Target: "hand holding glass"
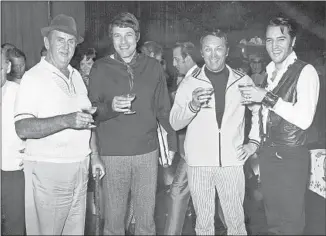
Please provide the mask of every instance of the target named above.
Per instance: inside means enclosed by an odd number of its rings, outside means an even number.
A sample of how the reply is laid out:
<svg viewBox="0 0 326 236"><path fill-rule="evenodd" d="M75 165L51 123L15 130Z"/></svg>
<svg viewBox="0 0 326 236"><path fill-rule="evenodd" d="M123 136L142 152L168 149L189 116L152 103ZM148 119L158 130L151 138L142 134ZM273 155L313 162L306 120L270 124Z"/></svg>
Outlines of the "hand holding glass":
<svg viewBox="0 0 326 236"><path fill-rule="evenodd" d="M214 91L214 89L212 88L204 88L204 90L208 96L209 95L212 96ZM209 102L211 98L210 98L200 107L205 108L211 108L213 107L209 105Z"/></svg>
<svg viewBox="0 0 326 236"><path fill-rule="evenodd" d="M89 107L91 108L82 109L82 112L92 115L94 115L97 110L97 107ZM96 127L97 126L92 123L90 123L88 128L89 128L91 129Z"/></svg>
<svg viewBox="0 0 326 236"><path fill-rule="evenodd" d="M130 104L133 100L134 102L134 100L136 96L136 94L130 93L129 94L125 94L121 96L130 100ZM123 113L126 115L135 114L136 112L137 111L132 111L131 108L131 104L129 108L128 106L129 110Z"/></svg>
<svg viewBox="0 0 326 236"><path fill-rule="evenodd" d="M254 87L253 86L253 84L251 83L242 83L244 84L239 84L238 87L240 91L243 98L242 103L242 104L246 105L244 104L248 104L252 103L250 96L247 96L243 93L242 88Z"/></svg>

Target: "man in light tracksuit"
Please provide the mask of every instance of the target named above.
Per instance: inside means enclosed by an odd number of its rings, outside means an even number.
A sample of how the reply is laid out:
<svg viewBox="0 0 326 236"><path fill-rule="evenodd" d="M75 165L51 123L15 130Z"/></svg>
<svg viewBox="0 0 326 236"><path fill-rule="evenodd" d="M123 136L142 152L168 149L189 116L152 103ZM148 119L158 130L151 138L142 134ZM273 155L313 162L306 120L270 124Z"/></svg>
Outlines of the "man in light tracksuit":
<svg viewBox="0 0 326 236"><path fill-rule="evenodd" d="M242 102L242 97L238 88L239 84L253 83L249 76L232 69L224 63L228 54L227 35L221 31L217 30L206 34L200 39L202 57L204 58L205 64L199 73L184 80L179 86L170 115L170 124L176 131L188 126L185 141L185 158L188 165L188 176L189 186L197 217L195 230L197 235L214 235L215 187L219 196L229 235L243 235L247 233L245 228L243 204L245 189L245 182L243 170L243 165L247 158L256 152L260 142L259 131L259 118L258 113L260 106L253 105L248 106L252 111L252 126L249 136L250 142L244 145L245 107ZM209 94L208 88L214 88L214 94Z"/></svg>

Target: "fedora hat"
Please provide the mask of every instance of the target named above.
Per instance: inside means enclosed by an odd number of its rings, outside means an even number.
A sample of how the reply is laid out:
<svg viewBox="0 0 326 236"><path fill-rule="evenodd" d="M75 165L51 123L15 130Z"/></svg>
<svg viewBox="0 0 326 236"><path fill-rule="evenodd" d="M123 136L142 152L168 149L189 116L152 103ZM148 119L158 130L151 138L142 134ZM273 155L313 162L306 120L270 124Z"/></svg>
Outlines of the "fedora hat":
<svg viewBox="0 0 326 236"><path fill-rule="evenodd" d="M77 43L81 43L84 41L83 37L80 36L77 31L76 23L74 18L63 14L60 14L58 15L52 19L50 25L41 29L42 36L46 37L49 33L50 31L55 30L59 31L75 36L77 40Z"/></svg>

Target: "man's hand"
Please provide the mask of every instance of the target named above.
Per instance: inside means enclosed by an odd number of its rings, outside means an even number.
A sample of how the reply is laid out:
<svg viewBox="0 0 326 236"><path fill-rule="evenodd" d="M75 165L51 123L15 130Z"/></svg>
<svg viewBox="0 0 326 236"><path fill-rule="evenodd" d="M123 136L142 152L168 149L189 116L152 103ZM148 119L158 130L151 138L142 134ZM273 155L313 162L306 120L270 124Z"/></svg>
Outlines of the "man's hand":
<svg viewBox="0 0 326 236"><path fill-rule="evenodd" d="M131 106L131 102L133 99L121 96L116 96L113 98L112 105L112 109L113 111L123 113L129 111Z"/></svg>
<svg viewBox="0 0 326 236"><path fill-rule="evenodd" d="M95 126L92 124L94 121L92 115L84 112L75 112L65 115L63 115L63 118L64 122L68 128L77 129L87 129L92 128Z"/></svg>
<svg viewBox="0 0 326 236"><path fill-rule="evenodd" d="M242 96L246 98L246 103L253 103L251 102L261 103L267 92L267 90L266 89L254 86L247 86L243 87L239 87L239 89L242 94Z"/></svg>
<svg viewBox="0 0 326 236"><path fill-rule="evenodd" d="M208 91L201 87L199 87L194 90L192 94L192 98L191 105L192 105L194 109L199 110L202 104L206 103L210 98L211 100L211 96L208 92Z"/></svg>
<svg viewBox="0 0 326 236"><path fill-rule="evenodd" d="M247 143L249 144L241 145L239 146L236 151L237 151L237 156L238 160L243 161L245 161L257 151L258 147L257 145L252 143Z"/></svg>
<svg viewBox="0 0 326 236"><path fill-rule="evenodd" d="M96 178L96 172L98 169L100 174L99 178L102 179L105 174L105 168L103 163L99 156L92 156L91 158L91 162L92 168L93 178Z"/></svg>

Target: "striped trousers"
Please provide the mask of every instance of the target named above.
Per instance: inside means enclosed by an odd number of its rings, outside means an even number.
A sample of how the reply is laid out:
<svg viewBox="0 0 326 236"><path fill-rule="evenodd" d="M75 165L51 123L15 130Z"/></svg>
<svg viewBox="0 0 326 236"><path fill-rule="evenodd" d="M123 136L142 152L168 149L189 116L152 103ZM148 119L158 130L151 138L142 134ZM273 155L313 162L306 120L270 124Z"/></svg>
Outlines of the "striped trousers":
<svg viewBox="0 0 326 236"><path fill-rule="evenodd" d="M158 151L156 150L146 154L131 156L101 156L106 169L106 174L103 178L103 183L105 211L104 235L125 235L125 220L130 191L131 195L131 200L134 204L135 230L135 235L156 235L154 218L155 198L157 181Z"/></svg>
<svg viewBox="0 0 326 236"><path fill-rule="evenodd" d="M196 167L188 166L188 179L190 191L192 198L197 218L196 219L196 228L195 226L196 235L214 235L215 192L215 187L219 197L227 228L228 235L246 235L245 221L243 205L245 190L245 179L243 170L243 166L217 167Z"/></svg>

